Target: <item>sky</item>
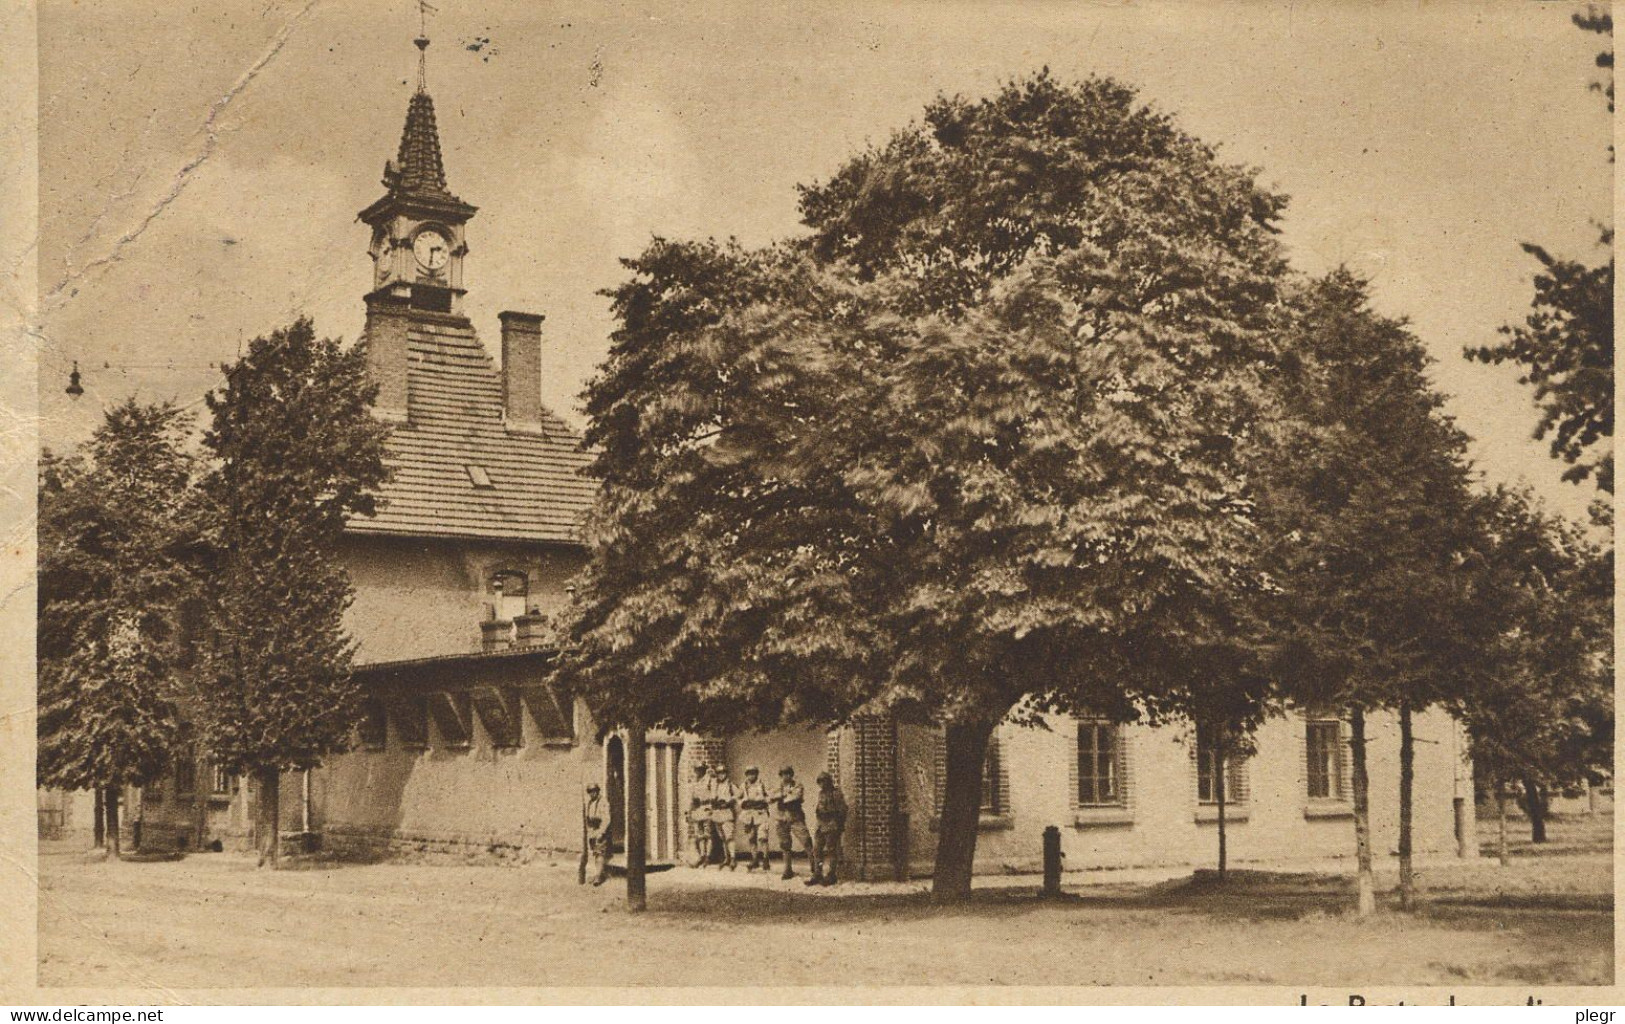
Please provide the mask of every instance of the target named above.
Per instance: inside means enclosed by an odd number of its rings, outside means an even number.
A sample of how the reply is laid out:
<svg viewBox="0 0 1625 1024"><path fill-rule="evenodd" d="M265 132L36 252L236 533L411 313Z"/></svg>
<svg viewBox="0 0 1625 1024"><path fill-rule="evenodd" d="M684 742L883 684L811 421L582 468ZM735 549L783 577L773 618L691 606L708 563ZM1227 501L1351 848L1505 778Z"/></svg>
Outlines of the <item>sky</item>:
<svg viewBox="0 0 1625 1024"><path fill-rule="evenodd" d="M1296 269L1317 274L1344 263L1371 280L1379 311L1408 318L1437 361L1431 370L1488 481L1528 482L1556 509L1580 519L1593 490L1558 482L1562 468L1531 435L1538 414L1512 368L1469 364L1460 354L1527 313L1536 263L1517 246L1525 239L1591 263L1602 258L1596 223L1612 215L1611 117L1591 85L1600 38L1569 23L1579 5L1481 0L1374 3L1163 2L709 3L696 5L434 0L427 68L451 190L480 209L468 228L467 309L495 357L498 310L544 313L543 401L578 426L577 396L605 352L612 323L602 291L626 277L620 263L655 237L735 237L750 246L799 232L795 185L827 179L849 157L910 123L938 93L980 96L1046 65L1060 78L1111 75L1291 199L1282 234ZM40 0L40 438L54 448L82 441L112 401L173 399L193 408L247 341L309 313L322 334L356 337L371 272L359 211L380 195L383 162L394 155L416 74L417 0L211 0L207 3ZM63 393L74 360L83 372L83 398Z"/></svg>

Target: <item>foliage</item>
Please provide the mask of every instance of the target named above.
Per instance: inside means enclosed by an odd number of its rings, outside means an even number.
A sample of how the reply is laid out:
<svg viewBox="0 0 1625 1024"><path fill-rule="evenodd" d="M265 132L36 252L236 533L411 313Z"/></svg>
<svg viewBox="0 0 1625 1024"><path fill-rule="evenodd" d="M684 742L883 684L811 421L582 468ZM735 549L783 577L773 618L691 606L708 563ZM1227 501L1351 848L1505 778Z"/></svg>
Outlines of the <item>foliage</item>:
<svg viewBox="0 0 1625 1024"><path fill-rule="evenodd" d="M1613 494L1613 456L1612 447L1614 380L1613 259L1591 268L1577 261L1556 258L1541 247L1527 242L1522 247L1539 261L1544 269L1536 276L1533 308L1522 325L1502 327L1503 342L1467 350L1469 358L1490 363L1513 362L1523 367L1518 382L1531 386L1542 413L1534 435L1539 439L1550 437L1551 454L1569 465L1562 478L1573 483L1591 478L1602 492Z"/></svg>
<svg viewBox="0 0 1625 1024"><path fill-rule="evenodd" d="M1488 669L1456 705L1470 735L1475 771L1493 787L1512 781L1530 780L1549 788L1562 787L1613 769L1612 615L1612 558L1587 540L1577 527L1542 510L1528 492L1502 487L1481 497L1474 512L1480 538L1474 561L1480 574L1479 613L1496 633L1483 660Z"/></svg>
<svg viewBox="0 0 1625 1024"><path fill-rule="evenodd" d="M83 450L65 458L43 453L39 494L38 633L39 705L37 774L40 784L67 788L118 787L148 783L166 768L181 731L175 681L187 657L175 624L188 587L183 555L194 526L187 498L196 463L187 445L187 415L171 404L141 405L132 399L110 410Z"/></svg>
<svg viewBox="0 0 1625 1024"><path fill-rule="evenodd" d="M1287 696L1305 706L1369 710L1406 703L1417 709L1452 696L1469 684L1484 632L1471 613L1472 578L1464 565L1473 540L1465 436L1441 413L1442 399L1426 380L1426 351L1403 322L1379 316L1368 307L1368 285L1341 269L1302 290L1294 334L1304 358L1304 371L1282 385L1281 394L1300 429L1286 433L1261 485L1263 517L1273 538L1267 565L1282 594L1271 616L1277 671Z"/></svg>
<svg viewBox="0 0 1625 1024"><path fill-rule="evenodd" d="M940 98L916 124L801 194L810 237L763 252L659 241L629 266L635 278L612 293L620 324L607 365L586 393L601 492L594 549L561 671L615 723L634 721L730 731L801 719L829 723L875 709L942 723L969 743L958 759L950 749L949 802L974 806L980 778L956 776L959 761L978 771L988 730L1018 703L1030 717L1051 710L1131 714L1137 695L1153 702L1190 682L1186 669L1237 591L1256 585L1246 469L1253 440L1270 419L1264 379L1275 359L1276 280L1283 270L1272 227L1283 202L1107 79L1064 86L1044 72L980 102Z"/></svg>
<svg viewBox="0 0 1625 1024"><path fill-rule="evenodd" d="M361 695L349 672L353 646L340 621L352 596L349 581L337 559L337 547L347 515L373 511L371 491L386 478L381 449L385 430L368 413L377 388L367 381L362 350L342 351L335 340L316 338L311 321L304 319L253 342L240 361L225 368L226 385L207 397L214 421L204 440L217 462L201 483L209 519L207 612L210 634L201 674L199 703L205 742L218 763L231 770L263 773L309 767L346 747Z"/></svg>
<svg viewBox="0 0 1625 1024"><path fill-rule="evenodd" d="M1614 334L1612 227L1603 227L1599 244L1611 249L1608 261L1594 266L1554 256L1543 247L1526 241L1521 247L1544 268L1536 277L1531 311L1522 324L1501 327L1502 342L1465 349L1467 358L1494 364L1510 361L1522 367L1518 383L1531 386L1541 414L1534 437L1550 440L1551 454L1569 465L1562 478L1572 483L1592 479L1600 491L1613 495L1613 368ZM1612 37L1612 13L1593 8L1572 17L1575 24L1584 30ZM1606 82L1592 85L1604 94L1611 114L1614 107L1612 46L1597 55L1597 66L1608 72ZM1593 506L1593 519L1604 527L1611 523L1611 498Z"/></svg>

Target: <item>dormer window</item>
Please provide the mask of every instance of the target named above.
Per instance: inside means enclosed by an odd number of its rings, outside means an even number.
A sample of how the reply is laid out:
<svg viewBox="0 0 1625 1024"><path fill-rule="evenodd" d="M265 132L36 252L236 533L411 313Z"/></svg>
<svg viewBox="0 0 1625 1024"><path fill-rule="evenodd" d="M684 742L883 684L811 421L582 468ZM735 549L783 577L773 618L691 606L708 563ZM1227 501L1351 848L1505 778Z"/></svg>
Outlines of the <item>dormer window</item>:
<svg viewBox="0 0 1625 1024"><path fill-rule="evenodd" d="M483 466L472 464L466 464L465 469L473 486L477 489L493 489L494 485L487 471Z"/></svg>
<svg viewBox="0 0 1625 1024"><path fill-rule="evenodd" d="M491 574L490 591L494 599L493 607L498 621L510 621L525 614L528 609L528 580L525 574L518 571L504 569Z"/></svg>

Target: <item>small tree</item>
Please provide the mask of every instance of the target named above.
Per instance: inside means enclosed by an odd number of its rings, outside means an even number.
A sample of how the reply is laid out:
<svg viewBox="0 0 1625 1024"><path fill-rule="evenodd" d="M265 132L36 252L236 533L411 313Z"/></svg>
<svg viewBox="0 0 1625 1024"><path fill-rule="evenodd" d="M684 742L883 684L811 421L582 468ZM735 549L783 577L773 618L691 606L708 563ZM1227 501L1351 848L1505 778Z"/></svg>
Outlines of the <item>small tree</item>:
<svg viewBox="0 0 1625 1024"><path fill-rule="evenodd" d="M1379 317L1368 306L1365 283L1340 270L1310 285L1300 298L1296 337L1306 370L1285 382L1281 393L1303 428L1287 436L1266 470L1260 509L1277 543L1270 550L1270 574L1284 593L1275 606L1276 659L1286 695L1302 706L1344 710L1349 717L1360 913L1374 910L1365 719L1375 709L1396 709L1408 728L1410 713L1458 693L1482 637L1471 610L1465 560L1471 541L1465 438L1439 411L1442 400L1426 382L1426 352L1402 322ZM1401 820L1401 851L1408 855L1410 822ZM1401 792L1401 811L1410 809L1409 793ZM1411 880L1407 855L1401 878ZM1413 756L1407 743L1400 760Z"/></svg>
<svg viewBox="0 0 1625 1024"><path fill-rule="evenodd" d="M187 416L171 404L141 405L131 399L109 411L82 452L66 459L43 453L39 489L38 648L39 698L37 774L41 785L95 789L114 855L119 853L118 800L122 787L149 783L167 768L180 731L175 680L182 658L175 625L188 582L181 555L192 525L186 511L195 462L187 447Z"/></svg>
<svg viewBox="0 0 1625 1024"><path fill-rule="evenodd" d="M1612 766L1612 560L1608 553L1587 542L1577 527L1543 511L1527 491L1502 487L1483 496L1478 503L1479 544L1474 563L1479 574L1478 603L1481 618L1492 630L1475 684L1454 702L1467 726L1475 769L1497 801L1502 821L1502 855L1505 860L1505 801L1509 786L1520 786L1535 843L1544 841L1543 807L1551 789L1586 779Z"/></svg>
<svg viewBox="0 0 1625 1024"><path fill-rule="evenodd" d="M214 423L204 439L217 462L204 481L212 546L207 597L210 637L199 677L203 739L220 765L258 780L264 833L262 859L275 865L279 856L279 778L282 771L310 768L347 747L362 697L350 674L353 643L343 630L342 616L352 597L349 580L337 559L337 547L348 515L373 511L371 492L386 478L382 458L385 429L368 415L377 387L367 381L364 353L315 336L311 321L304 319L255 341L240 361L225 368L225 387L207 396Z"/></svg>

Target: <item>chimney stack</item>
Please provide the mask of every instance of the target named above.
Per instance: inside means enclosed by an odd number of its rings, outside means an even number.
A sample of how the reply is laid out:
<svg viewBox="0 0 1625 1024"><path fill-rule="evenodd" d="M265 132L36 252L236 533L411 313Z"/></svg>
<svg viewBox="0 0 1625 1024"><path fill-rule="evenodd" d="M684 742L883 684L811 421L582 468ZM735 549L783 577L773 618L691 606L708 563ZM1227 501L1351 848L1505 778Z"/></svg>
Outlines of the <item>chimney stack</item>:
<svg viewBox="0 0 1625 1024"><path fill-rule="evenodd" d="M366 296L367 311L364 332L369 376L379 389L373 414L382 422L400 424L408 421L408 383L407 379L409 306L404 300L379 292Z"/></svg>
<svg viewBox="0 0 1625 1024"><path fill-rule="evenodd" d="M513 433L542 434L541 373L541 333L542 315L510 311L500 312L503 373L503 392L506 426Z"/></svg>

